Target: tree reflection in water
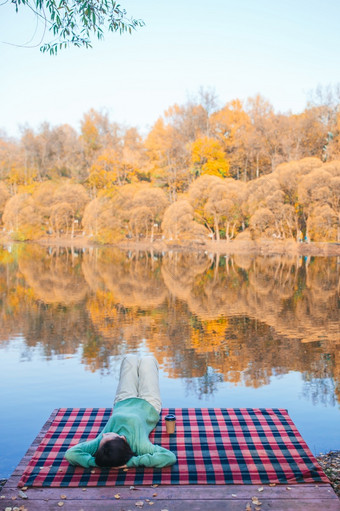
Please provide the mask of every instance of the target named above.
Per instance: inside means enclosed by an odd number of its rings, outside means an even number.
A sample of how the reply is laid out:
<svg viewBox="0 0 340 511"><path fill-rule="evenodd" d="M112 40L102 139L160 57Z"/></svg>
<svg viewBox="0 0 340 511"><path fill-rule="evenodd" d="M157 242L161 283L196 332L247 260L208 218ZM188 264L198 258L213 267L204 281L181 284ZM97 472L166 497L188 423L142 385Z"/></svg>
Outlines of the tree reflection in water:
<svg viewBox="0 0 340 511"><path fill-rule="evenodd" d="M125 253L115 249L46 249L36 246L12 246L0 250L0 316L0 342L4 344L17 335L23 334L27 348L39 345L45 357L72 354L81 349L83 363L92 371L110 371L110 357L143 348L155 354L169 377L185 379L188 391L201 395L212 394L221 380L256 388L268 383L272 375L282 375L292 371L301 372L306 383L304 392L314 402L329 402L340 398L339 301L339 262L337 258L267 257L251 257L243 255L220 257L205 253L169 252L164 255L140 252Z"/></svg>

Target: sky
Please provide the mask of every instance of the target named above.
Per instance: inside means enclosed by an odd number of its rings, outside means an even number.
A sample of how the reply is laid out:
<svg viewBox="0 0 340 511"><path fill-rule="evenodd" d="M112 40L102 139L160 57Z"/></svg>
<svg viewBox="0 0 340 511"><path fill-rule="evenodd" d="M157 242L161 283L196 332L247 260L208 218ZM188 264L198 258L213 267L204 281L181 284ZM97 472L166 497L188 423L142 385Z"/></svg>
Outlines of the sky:
<svg viewBox="0 0 340 511"><path fill-rule="evenodd" d="M130 35L106 34L104 42L95 42L93 49L67 49L54 56L40 53L39 44L43 31L42 25L36 26L35 15L26 7L21 7L18 14L10 0L0 0L0 128L10 136L20 136L20 126L28 125L36 130L45 121L54 126L66 123L79 130L83 114L92 108L107 112L111 120L127 126L136 126L145 134L161 114L174 103L183 104L198 93L200 87L215 91L222 106L236 97L243 100L259 93L272 103L276 112L300 112L305 108L310 92L318 86L334 85L340 82L340 1L334 0L229 0L120 0L129 15L145 20L145 26ZM29 48L20 46L31 40Z"/></svg>

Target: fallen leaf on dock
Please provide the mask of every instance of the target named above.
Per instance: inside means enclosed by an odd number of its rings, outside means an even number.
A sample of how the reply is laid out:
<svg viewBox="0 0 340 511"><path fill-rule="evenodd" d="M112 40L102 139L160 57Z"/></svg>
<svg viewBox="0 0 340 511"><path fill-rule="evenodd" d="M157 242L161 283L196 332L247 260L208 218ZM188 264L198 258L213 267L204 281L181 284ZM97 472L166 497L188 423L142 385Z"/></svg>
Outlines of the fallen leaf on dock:
<svg viewBox="0 0 340 511"><path fill-rule="evenodd" d="M152 497L153 495L153 497L157 497L158 494L157 493L153 493Z"/></svg>
<svg viewBox="0 0 340 511"><path fill-rule="evenodd" d="M28 497L25 492L24 492L20 490L18 493L18 496L23 499L27 499Z"/></svg>
<svg viewBox="0 0 340 511"><path fill-rule="evenodd" d="M142 501L137 501L135 504L135 506L140 507L140 508L144 506L144 502Z"/></svg>
<svg viewBox="0 0 340 511"><path fill-rule="evenodd" d="M115 499L120 499L120 494L118 493L114 495Z"/></svg>
<svg viewBox="0 0 340 511"><path fill-rule="evenodd" d="M252 500L253 504L258 505L256 506L260 506L262 504L258 499L256 496L251 498L253 499Z"/></svg>
<svg viewBox="0 0 340 511"><path fill-rule="evenodd" d="M61 499L67 499L67 496L63 494L63 495L60 496Z"/></svg>
<svg viewBox="0 0 340 511"><path fill-rule="evenodd" d="M64 505L64 502L60 501L59 503L58 501L58 506L61 507Z"/></svg>
<svg viewBox="0 0 340 511"><path fill-rule="evenodd" d="M251 511L251 506L248 502L245 509L247 511Z"/></svg>
<svg viewBox="0 0 340 511"><path fill-rule="evenodd" d="M259 487L261 488L258 488L258 492L263 492L264 488L263 487Z"/></svg>
<svg viewBox="0 0 340 511"><path fill-rule="evenodd" d="M276 483L270 483L269 486L271 487L275 487L276 485Z"/></svg>
<svg viewBox="0 0 340 511"><path fill-rule="evenodd" d="M293 489L290 487L285 488L288 490L289 490Z"/></svg>
<svg viewBox="0 0 340 511"><path fill-rule="evenodd" d="M21 488L24 492L25 491L29 488L26 486L25 486Z"/></svg>
<svg viewBox="0 0 340 511"><path fill-rule="evenodd" d="M155 484L151 485L151 487L155 488L159 486L158 484ZM163 509L162 511L164 511Z"/></svg>

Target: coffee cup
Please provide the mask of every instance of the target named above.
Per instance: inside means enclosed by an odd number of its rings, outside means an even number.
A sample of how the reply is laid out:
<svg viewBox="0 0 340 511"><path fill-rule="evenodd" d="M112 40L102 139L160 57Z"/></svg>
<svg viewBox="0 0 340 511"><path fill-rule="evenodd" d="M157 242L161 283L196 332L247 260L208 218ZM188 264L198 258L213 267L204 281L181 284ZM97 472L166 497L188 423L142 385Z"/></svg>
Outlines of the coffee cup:
<svg viewBox="0 0 340 511"><path fill-rule="evenodd" d="M168 434L173 434L175 431L176 419L175 415L171 414L169 414L165 416L165 418L166 430Z"/></svg>

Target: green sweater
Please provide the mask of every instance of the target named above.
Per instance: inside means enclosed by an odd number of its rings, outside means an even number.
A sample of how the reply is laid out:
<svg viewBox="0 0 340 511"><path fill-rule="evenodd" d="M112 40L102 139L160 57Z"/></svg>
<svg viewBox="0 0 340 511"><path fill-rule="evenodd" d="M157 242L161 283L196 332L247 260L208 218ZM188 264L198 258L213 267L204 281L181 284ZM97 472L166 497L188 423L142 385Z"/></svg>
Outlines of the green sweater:
<svg viewBox="0 0 340 511"><path fill-rule="evenodd" d="M135 454L127 463L127 467L136 467L140 466L161 468L172 465L176 462L176 458L175 454L165 448L151 443L149 439L149 434L155 427L159 420L159 414L153 406L143 399L137 398L131 398L119 402L114 406L112 414L102 432L93 440L86 442L80 443L68 449L65 454L65 458L73 465L79 465L86 468L91 467L96 467L95 458L95 454L98 449L103 433L114 432L120 435L124 435L130 447Z"/></svg>

